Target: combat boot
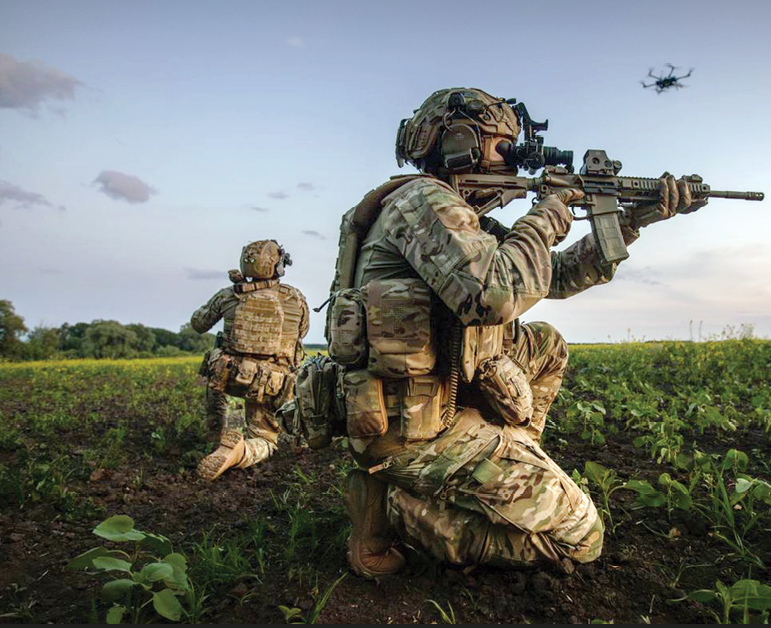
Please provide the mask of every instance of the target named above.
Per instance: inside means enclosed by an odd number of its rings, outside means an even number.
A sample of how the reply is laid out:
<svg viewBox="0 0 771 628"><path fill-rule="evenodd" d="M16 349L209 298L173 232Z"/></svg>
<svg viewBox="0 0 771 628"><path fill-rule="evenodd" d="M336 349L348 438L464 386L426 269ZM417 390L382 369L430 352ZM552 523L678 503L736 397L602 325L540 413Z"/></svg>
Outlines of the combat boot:
<svg viewBox="0 0 771 628"><path fill-rule="evenodd" d="M397 573L402 569L405 563L405 558L401 552L394 547L393 534L388 523L386 513L386 495L387 485L370 476L367 472L360 470L352 470L346 478L346 509L352 522L352 530L348 540L348 560L352 570L358 575L366 578L373 579Z"/></svg>
<svg viewBox="0 0 771 628"><path fill-rule="evenodd" d="M198 475L203 479L212 481L221 475L224 471L241 463L245 454L245 444L242 434L236 430L231 430L224 433L221 440L218 448L200 461L197 470Z"/></svg>

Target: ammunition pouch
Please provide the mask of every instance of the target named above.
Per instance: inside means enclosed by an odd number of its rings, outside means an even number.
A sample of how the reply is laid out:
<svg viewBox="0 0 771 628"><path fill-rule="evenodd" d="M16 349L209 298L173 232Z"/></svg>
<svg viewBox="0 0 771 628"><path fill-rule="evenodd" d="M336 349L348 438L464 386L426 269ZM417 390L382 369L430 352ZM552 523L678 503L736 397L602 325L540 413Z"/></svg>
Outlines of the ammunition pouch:
<svg viewBox="0 0 771 628"><path fill-rule="evenodd" d="M385 378L402 378L426 375L432 371L436 362L431 325L431 289L420 279L415 278L372 280L361 289L366 309L366 326L369 349L368 370L373 375Z"/></svg>
<svg viewBox="0 0 771 628"><path fill-rule="evenodd" d="M447 402L447 392L446 381L434 375L426 375L409 378L399 382L402 386L400 403L401 435L406 441L420 441L431 440L444 429L443 418L442 414Z"/></svg>
<svg viewBox="0 0 771 628"><path fill-rule="evenodd" d="M253 373L252 379L245 392L244 397L248 399L252 399L260 403L267 401L271 407L277 407L291 398L294 379L293 374L286 368L267 362L255 362L256 368ZM254 360L243 359L242 363ZM253 369L248 367L247 373Z"/></svg>
<svg viewBox="0 0 771 628"><path fill-rule="evenodd" d="M345 372L343 379L348 436L352 439L363 439L385 435L388 428L388 419L382 379L374 376L366 369Z"/></svg>
<svg viewBox="0 0 771 628"><path fill-rule="evenodd" d="M366 362L367 354L366 320L364 303L361 291L357 289L346 289L333 293L328 309L325 336L329 339L328 348L330 357L338 364L353 368L361 368Z"/></svg>
<svg viewBox="0 0 771 628"><path fill-rule="evenodd" d="M337 365L328 356L318 356L305 361L296 373L296 380L294 386L294 406L293 429L287 430L294 434L302 433L310 448L319 449L328 446L335 436L345 435L345 409L343 405Z"/></svg>
<svg viewBox="0 0 771 628"><path fill-rule="evenodd" d="M529 424L533 411L533 393L523 369L507 355L503 354L484 360L480 365L477 371L476 379L479 389L493 408L508 424L525 426Z"/></svg>
<svg viewBox="0 0 771 628"><path fill-rule="evenodd" d="M239 356L226 353L219 349L213 349L208 362L208 385L212 390L234 396L254 400L260 403L267 403L274 409L292 398L294 375L287 367L263 360L245 356Z"/></svg>

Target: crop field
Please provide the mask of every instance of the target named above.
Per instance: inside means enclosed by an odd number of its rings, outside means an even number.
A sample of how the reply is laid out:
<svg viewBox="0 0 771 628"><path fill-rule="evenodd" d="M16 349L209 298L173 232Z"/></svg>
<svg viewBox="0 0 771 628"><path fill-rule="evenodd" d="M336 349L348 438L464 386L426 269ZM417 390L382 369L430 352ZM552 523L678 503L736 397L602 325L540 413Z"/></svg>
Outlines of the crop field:
<svg viewBox="0 0 771 628"><path fill-rule="evenodd" d="M277 455L257 467L230 471L212 484L196 477L195 464L215 446L205 424L202 386L196 384L198 358L0 364L0 622L116 622L257 623L752 623L768 621L771 598L771 340L739 339L710 342L670 342L572 346L568 376L549 416L543 447L594 499L607 527L603 557L570 573L545 565L512 571L444 566L411 551L404 574L375 584L349 574L344 553L348 524L342 504L343 479L352 465L341 439L325 450L315 452L283 434Z"/></svg>

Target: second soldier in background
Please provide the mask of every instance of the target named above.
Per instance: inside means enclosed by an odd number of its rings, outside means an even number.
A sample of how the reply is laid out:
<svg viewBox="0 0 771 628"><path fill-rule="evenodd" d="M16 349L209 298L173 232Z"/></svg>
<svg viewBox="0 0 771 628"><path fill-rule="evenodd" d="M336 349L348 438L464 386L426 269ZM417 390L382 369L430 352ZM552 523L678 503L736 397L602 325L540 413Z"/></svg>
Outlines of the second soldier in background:
<svg viewBox="0 0 771 628"><path fill-rule="evenodd" d="M199 462L198 473L203 479L214 480L230 467L247 467L265 460L275 452L280 428L274 417L275 410L292 398L295 372L305 356L302 341L308 330L308 307L304 296L297 288L279 282L285 267L291 263L288 253L274 240L261 240L250 243L243 248L240 261L240 271L229 271L233 285L219 291L191 316L191 326L200 333L209 331L220 319L224 319L224 329L217 347L206 356L204 370L207 380L207 411L210 423L221 425L219 448ZM244 398L245 416L243 430L228 421L228 395Z"/></svg>

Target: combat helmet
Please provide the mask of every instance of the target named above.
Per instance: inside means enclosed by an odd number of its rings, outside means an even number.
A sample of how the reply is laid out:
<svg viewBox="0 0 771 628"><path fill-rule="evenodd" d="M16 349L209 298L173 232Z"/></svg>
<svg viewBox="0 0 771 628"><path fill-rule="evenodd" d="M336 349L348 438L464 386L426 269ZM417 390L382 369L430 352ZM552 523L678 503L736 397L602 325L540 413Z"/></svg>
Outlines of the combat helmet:
<svg viewBox="0 0 771 628"><path fill-rule="evenodd" d="M242 276L256 279L273 279L284 275L284 267L292 264L289 254L274 240L261 240L250 243L243 247L240 260L240 268Z"/></svg>
<svg viewBox="0 0 771 628"><path fill-rule="evenodd" d="M422 171L440 175L479 172L489 172L494 168L485 156L491 154L490 142L497 136L507 136L514 140L521 130L520 119L508 100L494 97L477 88L450 88L436 91L416 110L411 118L402 120L397 134L396 145L396 157L400 167L406 161Z"/></svg>

